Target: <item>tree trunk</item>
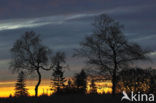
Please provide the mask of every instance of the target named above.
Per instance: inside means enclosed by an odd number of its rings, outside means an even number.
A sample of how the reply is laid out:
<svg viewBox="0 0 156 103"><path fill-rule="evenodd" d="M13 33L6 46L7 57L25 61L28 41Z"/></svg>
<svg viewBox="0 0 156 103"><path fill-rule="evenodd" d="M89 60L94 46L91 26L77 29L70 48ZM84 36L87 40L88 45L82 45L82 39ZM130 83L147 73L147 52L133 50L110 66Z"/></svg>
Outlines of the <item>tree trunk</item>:
<svg viewBox="0 0 156 103"><path fill-rule="evenodd" d="M117 77L116 75L117 69L117 62L116 57L116 53L113 49L114 56L113 61L114 59L114 67L112 79L112 95L115 96L116 92Z"/></svg>
<svg viewBox="0 0 156 103"><path fill-rule="evenodd" d="M116 68L114 68L112 79L112 95L115 96L116 90L116 85L117 81L115 80L117 80L116 75Z"/></svg>
<svg viewBox="0 0 156 103"><path fill-rule="evenodd" d="M38 68L37 70L38 78L38 82L35 88L35 97L39 96L38 95L38 88L41 82L41 74Z"/></svg>

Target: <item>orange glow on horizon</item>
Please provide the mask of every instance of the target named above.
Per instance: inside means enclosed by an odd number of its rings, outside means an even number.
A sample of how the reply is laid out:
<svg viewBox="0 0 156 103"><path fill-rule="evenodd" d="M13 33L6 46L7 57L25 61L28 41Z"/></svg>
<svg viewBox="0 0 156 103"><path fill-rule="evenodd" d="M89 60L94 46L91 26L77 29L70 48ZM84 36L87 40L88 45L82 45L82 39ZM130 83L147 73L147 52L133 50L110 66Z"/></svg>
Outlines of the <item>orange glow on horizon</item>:
<svg viewBox="0 0 156 103"><path fill-rule="evenodd" d="M2 87L4 88L0 87L0 97L9 97L10 95L14 96L15 91L14 90L15 87ZM45 92L44 93L49 95L53 92L50 91L50 87L48 86L40 86L39 89L38 94L41 95L43 94L43 91ZM30 96L34 96L35 94L34 88L36 87L33 86L29 86L25 87L27 88ZM43 90L43 89L44 89L44 90Z"/></svg>
<svg viewBox="0 0 156 103"><path fill-rule="evenodd" d="M14 81L9 81L5 82L0 82L0 97L9 97L10 95L14 96L15 90L14 92L15 87L14 87L16 82ZM109 81L105 81L107 82L97 82L95 83L97 87L97 93L101 94L104 93L110 93L112 92L111 85L112 87L112 83ZM42 80L42 81L39 87L38 94L39 95L45 94L49 95L53 93L50 89L50 80ZM30 96L34 96L35 94L35 86L37 82L36 80L28 80L30 81L26 81L26 87L28 90ZM87 90L88 94L91 89L90 84L90 83L88 83Z"/></svg>
<svg viewBox="0 0 156 103"><path fill-rule="evenodd" d="M112 85L111 81L106 81L104 82L95 82L96 90L97 93L101 94L106 93L104 94L108 93L112 93ZM90 88L91 83L89 82L87 86L87 92L90 93L91 87Z"/></svg>
<svg viewBox="0 0 156 103"><path fill-rule="evenodd" d="M6 81L4 82L0 82L0 97L9 97L10 95L14 96L15 90L14 92L15 88L15 85L16 81ZM42 81L39 87L38 94L41 95L44 93L49 95L53 92L51 91L50 90L50 85L49 87L50 83L50 80L42 80ZM30 96L34 96L35 94L35 86L37 82L36 80L28 80L30 81L26 81L26 87L28 90L28 92Z"/></svg>

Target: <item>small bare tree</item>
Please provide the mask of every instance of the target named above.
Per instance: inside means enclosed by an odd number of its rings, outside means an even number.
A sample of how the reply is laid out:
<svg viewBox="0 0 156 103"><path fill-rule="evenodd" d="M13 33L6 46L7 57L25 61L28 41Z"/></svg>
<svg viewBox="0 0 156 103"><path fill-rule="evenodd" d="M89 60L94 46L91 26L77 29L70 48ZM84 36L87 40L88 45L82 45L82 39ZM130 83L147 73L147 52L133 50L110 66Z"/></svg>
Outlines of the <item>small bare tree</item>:
<svg viewBox="0 0 156 103"><path fill-rule="evenodd" d="M101 74L102 73L112 76L111 77L113 86L112 89L112 94L115 94L117 81L117 74L122 68L123 70L123 66L127 66L129 63L133 63L134 60L141 60L146 59L146 55L147 51L142 49L138 44L128 42L123 34L122 30L123 26L119 24L120 23L116 21L110 17L104 14L101 15L95 18L95 21L93 25L95 28L95 30L92 35L86 37L84 41L80 44L81 48L76 50L76 55L77 55L88 58L87 59L87 63L92 65L99 69Z"/></svg>
<svg viewBox="0 0 156 103"><path fill-rule="evenodd" d="M41 82L41 76L40 69L46 70L50 70L52 67L52 65L48 65L49 59L50 50L45 46L41 44L41 41L38 35L34 34L36 33L32 31L30 32L25 32L25 34L20 38L16 41L11 49L12 59L10 67L13 71L17 72L23 70L27 70L31 72L36 72L38 76L38 83L36 84L35 91L35 95L37 98L38 92L38 88Z"/></svg>

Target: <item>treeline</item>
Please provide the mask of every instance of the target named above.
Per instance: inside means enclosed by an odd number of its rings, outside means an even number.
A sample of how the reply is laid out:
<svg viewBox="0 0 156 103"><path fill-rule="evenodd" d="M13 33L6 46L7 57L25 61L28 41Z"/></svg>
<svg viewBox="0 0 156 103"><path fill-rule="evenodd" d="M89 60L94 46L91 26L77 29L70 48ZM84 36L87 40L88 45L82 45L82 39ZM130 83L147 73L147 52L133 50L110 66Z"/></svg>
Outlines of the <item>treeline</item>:
<svg viewBox="0 0 156 103"><path fill-rule="evenodd" d="M149 93L149 94L151 93L156 94L156 87L155 89L156 83L156 70L151 68L144 69L136 67L137 68L126 69L121 71L118 76L117 91L119 93L123 92L121 91L127 91L125 92L129 93L133 91L135 94L135 92L138 93L138 92L143 93Z"/></svg>
<svg viewBox="0 0 156 103"><path fill-rule="evenodd" d="M149 60L148 54L150 51L143 48L136 43L129 42L125 36L123 30L123 26L119 22L104 14L95 17L93 25L94 29L92 34L86 37L80 44L80 48L75 49L73 56L78 57L85 58L87 64L90 68L90 73L96 73L96 75L101 75L106 78L112 82L112 94L115 95L123 90L130 91L138 91L142 92L146 89L151 88L147 91L153 92L154 87L155 83L155 76L152 69L148 71L143 69L137 68L132 67L132 64L136 63L136 61L141 60ZM51 88L54 90L56 94L71 92L72 93L77 93L79 92L84 94L86 93L87 75L83 70L78 74L75 75L74 86L71 86L71 81L68 81L68 85L66 87L64 84L66 81L64 75L64 69L67 67L65 59L65 53L61 51L54 53L51 49L46 46L42 44L40 36L35 33L36 32L30 31L32 32L27 32L16 41L11 49L12 59L10 67L12 71L19 72L24 72L28 71L28 72L32 73L36 72L38 76L38 82L35 87L35 96L38 97L38 88L41 82L41 70L52 71L52 83L50 83L56 87ZM96 92L95 87L94 80L92 80L92 85L94 89L93 92ZM17 94L20 93L22 92L17 92ZM24 85L20 87L24 87ZM24 93L24 95L26 94L28 93ZM132 68L134 69L127 69Z"/></svg>
<svg viewBox="0 0 156 103"><path fill-rule="evenodd" d="M53 92L52 95L56 95L69 94L85 94L87 93L86 88L87 90L87 75L85 71L83 70L79 73L75 74L75 77L73 78L67 79L63 77L64 72L62 70L60 66L54 70L52 77L54 79L51 79L51 86L50 84L51 89L49 89ZM25 75L22 70L18 75L17 81L15 87L15 92L14 96L17 97L22 97L29 96L28 89L26 89L25 76ZM42 95L48 95L43 93ZM92 86L93 88L93 83ZM96 91L95 93L97 93Z"/></svg>
<svg viewBox="0 0 156 103"><path fill-rule="evenodd" d="M126 91L127 93L131 93L132 91L138 93L138 92L143 93L151 93L156 94L156 87L155 89L156 83L156 70L149 68L145 69L139 68L130 68L121 71L118 76L117 89L116 93L119 94L123 92L121 91ZM68 95L80 94L84 95L97 94L99 93L97 91L98 87L96 84L96 79L90 77L88 81L87 77L88 79L88 73L87 73L83 70L79 73L75 74L74 78L67 79L63 77L62 73L65 73L63 72L57 72L58 73L57 76L57 80L56 77L52 75L53 76L51 77L56 79L51 79L51 89L50 89L53 93L50 95ZM23 72L20 72L18 76L17 82L15 86L15 97L28 96L29 96L28 89L26 89L25 79L25 76ZM89 86L90 89L88 93L87 88L88 88L87 86L88 82L90 82L88 86ZM49 95L44 93L40 96L47 96ZM53 73L57 73L55 72L53 72ZM102 86L105 87L105 85Z"/></svg>

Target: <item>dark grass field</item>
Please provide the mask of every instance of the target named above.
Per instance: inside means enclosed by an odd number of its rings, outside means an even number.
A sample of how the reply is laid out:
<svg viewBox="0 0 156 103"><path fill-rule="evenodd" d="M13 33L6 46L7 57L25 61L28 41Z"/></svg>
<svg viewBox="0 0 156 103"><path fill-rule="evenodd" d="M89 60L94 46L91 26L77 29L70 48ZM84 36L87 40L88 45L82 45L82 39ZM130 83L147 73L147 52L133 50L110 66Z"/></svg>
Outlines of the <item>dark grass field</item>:
<svg viewBox="0 0 156 103"><path fill-rule="evenodd" d="M121 103L120 98L121 100L122 95L118 95L114 97L110 95L55 95L51 96L41 96L37 98L33 97L29 97L13 98L14 97L10 98L2 98L0 99L0 103ZM126 103L128 103L127 101Z"/></svg>

